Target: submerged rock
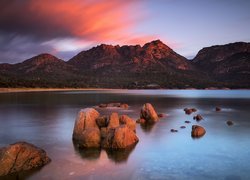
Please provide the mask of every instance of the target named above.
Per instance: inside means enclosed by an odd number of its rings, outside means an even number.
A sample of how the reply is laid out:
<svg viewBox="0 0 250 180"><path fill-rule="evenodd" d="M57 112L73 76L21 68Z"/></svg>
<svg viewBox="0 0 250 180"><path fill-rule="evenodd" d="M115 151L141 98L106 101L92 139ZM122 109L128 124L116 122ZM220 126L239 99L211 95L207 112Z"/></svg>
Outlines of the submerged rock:
<svg viewBox="0 0 250 180"><path fill-rule="evenodd" d="M221 108L220 107L216 107L215 110L217 111L221 111Z"/></svg>
<svg viewBox="0 0 250 180"><path fill-rule="evenodd" d="M128 107L128 104L122 103L109 103L105 104L99 104L98 107L103 108L111 108L115 107L119 108L128 109L129 105Z"/></svg>
<svg viewBox="0 0 250 180"><path fill-rule="evenodd" d="M192 114L192 113L197 111L197 109L195 108L184 108L185 113L188 115Z"/></svg>
<svg viewBox="0 0 250 180"><path fill-rule="evenodd" d="M193 120L199 121L203 119L203 117L199 114L198 114L192 118L195 119Z"/></svg>
<svg viewBox="0 0 250 180"><path fill-rule="evenodd" d="M161 114L158 114L159 119L160 118L164 117L164 114L160 113Z"/></svg>
<svg viewBox="0 0 250 180"><path fill-rule="evenodd" d="M185 121L185 123L192 123L189 121Z"/></svg>
<svg viewBox="0 0 250 180"><path fill-rule="evenodd" d="M128 107L128 104L122 104L118 107L125 109L128 109L129 105Z"/></svg>
<svg viewBox="0 0 250 180"><path fill-rule="evenodd" d="M182 129L186 128L186 126L180 126L181 130Z"/></svg>
<svg viewBox="0 0 250 180"><path fill-rule="evenodd" d="M194 138L198 138L203 136L204 134L205 136L206 131L205 130L202 126L194 125L192 127L191 136Z"/></svg>
<svg viewBox="0 0 250 180"><path fill-rule="evenodd" d="M146 123L154 123L158 121L159 119L158 115L155 110L153 106L149 103L145 103L147 104L144 104L141 110L140 117L141 119L145 119Z"/></svg>
<svg viewBox="0 0 250 180"><path fill-rule="evenodd" d="M28 170L35 168L44 166L45 165L51 161L44 150L37 147L32 144L25 142L17 142L17 143L9 145L8 147L1 148L0 151L0 176L4 176L13 173L21 171Z"/></svg>
<svg viewBox="0 0 250 180"><path fill-rule="evenodd" d="M169 130L172 132L178 132L178 130L174 129Z"/></svg>
<svg viewBox="0 0 250 180"><path fill-rule="evenodd" d="M234 124L233 121L228 120L227 122L226 122L228 126L232 126Z"/></svg>

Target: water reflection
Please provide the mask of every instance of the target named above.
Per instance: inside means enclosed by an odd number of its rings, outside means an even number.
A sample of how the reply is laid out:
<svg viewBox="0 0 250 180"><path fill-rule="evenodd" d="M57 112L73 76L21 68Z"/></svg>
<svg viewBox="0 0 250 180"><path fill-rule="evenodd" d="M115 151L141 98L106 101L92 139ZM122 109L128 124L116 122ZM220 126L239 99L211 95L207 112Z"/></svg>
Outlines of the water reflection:
<svg viewBox="0 0 250 180"><path fill-rule="evenodd" d="M242 91L208 91L194 91L149 91L135 91L113 93L113 91L103 93L94 91L90 92L44 93L28 93L0 94L0 147L17 141L24 140L32 143L46 150L53 161L29 176L24 177L19 174L19 179L126 179L250 179L249 170L250 172L249 151L250 146L249 135L250 123L249 119L250 115L250 91L247 92L246 99L241 98L241 94L246 94ZM144 103L149 102L153 105L158 113L169 114L153 126L143 126L137 125L137 135L141 141L133 148L120 151L93 150L79 149L72 144L72 133L76 115L80 108L91 107L104 102L124 102L130 105L129 111L118 111L119 114L125 114L134 119L138 119L141 107ZM201 139L191 139L191 126L197 124L203 126L207 132ZM192 116L185 115L183 111L184 107L195 107L205 120L197 123ZM228 127L226 123L227 119L235 122L234 126ZM222 107L221 112L215 112L215 106ZM177 133L170 133L171 128L180 130ZM186 125L185 129L179 129L182 125ZM16 179L16 175L8 179ZM101 115L105 111L100 109ZM105 112L109 114L113 109ZM190 123L183 123L190 120Z"/></svg>
<svg viewBox="0 0 250 180"><path fill-rule="evenodd" d="M74 149L77 154L80 155L81 158L89 160L96 160L100 158L101 153L101 149L99 148L79 148L79 147L73 140Z"/></svg>
<svg viewBox="0 0 250 180"><path fill-rule="evenodd" d="M0 177L1 180L22 180L27 179L42 169L44 167L40 167L33 169L19 172L13 173L9 175L3 176Z"/></svg>
<svg viewBox="0 0 250 180"><path fill-rule="evenodd" d="M149 123L141 123L140 126L143 131L143 132L148 133L152 132L153 128L154 130L155 124Z"/></svg>
<svg viewBox="0 0 250 180"><path fill-rule="evenodd" d="M109 150L107 149L106 151L108 158L116 163L123 163L127 162L127 161L129 157L129 156L135 148L136 145L133 145L133 146L125 148L126 149L115 150L111 150L113 149Z"/></svg>
<svg viewBox="0 0 250 180"><path fill-rule="evenodd" d="M101 153L103 151L105 151L108 158L114 162L117 163L126 163L129 157L129 156L135 148L136 145L133 145L124 149L120 149L116 150L108 149L101 150L100 148L79 148L77 144L73 141L74 149L77 154L82 158L86 160L96 160L100 159Z"/></svg>

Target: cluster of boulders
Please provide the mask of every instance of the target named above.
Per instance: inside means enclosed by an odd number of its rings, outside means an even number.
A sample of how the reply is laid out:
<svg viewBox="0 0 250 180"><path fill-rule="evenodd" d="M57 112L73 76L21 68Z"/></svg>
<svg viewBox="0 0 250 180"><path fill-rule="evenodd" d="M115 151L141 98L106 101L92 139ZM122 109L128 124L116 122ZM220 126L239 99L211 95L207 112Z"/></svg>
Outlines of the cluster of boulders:
<svg viewBox="0 0 250 180"><path fill-rule="evenodd" d="M8 147L1 148L0 151L0 176L3 176L17 172L25 170L28 170L44 166L45 165L51 161L44 150L37 147L29 143L25 142L17 142L17 143L9 145Z"/></svg>
<svg viewBox="0 0 250 180"><path fill-rule="evenodd" d="M110 149L121 149L126 148L135 144L139 141L138 137L137 137L135 132L136 130L136 126L135 121L126 115L119 116L118 113L113 113L109 116L100 116L99 112L92 108L81 109L76 118L73 133L73 140L79 147L84 148L101 148L99 147Z"/></svg>
<svg viewBox="0 0 250 180"><path fill-rule="evenodd" d="M206 131L204 127L196 125L193 125L192 127L191 136L194 138L198 138L203 136L204 134L205 136ZM197 111L197 109L195 108L184 108L185 114L189 115L192 114L192 113ZM193 116L193 119L197 121L198 122L204 119L200 114L197 114ZM233 121L227 121L226 123L228 126L232 126L234 124ZM216 106L215 111L221 111L221 108ZM178 130L174 129L169 130L172 132L178 132ZM186 124L190 123L190 121L185 121ZM179 127L182 129L183 129L186 127L184 126Z"/></svg>
<svg viewBox="0 0 250 180"><path fill-rule="evenodd" d="M202 126L194 125L192 127L191 135L193 138L197 138L201 137L206 133L205 129ZM185 110L184 108L185 114L189 115L192 114L192 113L197 111L197 109L195 108L185 108ZM197 121L199 121L203 119L203 117L199 114L196 115L192 118ZM174 133L179 131L176 129L171 129L170 131ZM187 127L183 125L179 127L181 128L179 129L184 129ZM189 121L183 121L187 124L192 123Z"/></svg>
<svg viewBox="0 0 250 180"><path fill-rule="evenodd" d="M98 107L101 108L113 108L114 107L119 108L128 109L129 105L128 107L128 104L124 103L108 103L106 104L102 103L104 104L99 104Z"/></svg>
<svg viewBox="0 0 250 180"><path fill-rule="evenodd" d="M136 122L143 125L152 125L159 121L159 118L163 117L163 114L157 114L154 108L150 103L145 103L140 112L140 118L135 122L133 119L126 115L120 115L114 112L107 116L101 116L100 113L93 108L87 108L80 110L76 119L73 132L73 141L76 146L80 148L93 148L97 149L103 148L107 150L128 149L134 146L139 140L136 134ZM0 149L0 176L1 176L25 170L29 170L34 168L43 166L51 161L45 151L31 144L24 142L19 142ZM194 138L198 138L204 136L206 132L205 128L197 125L192 126L191 136ZM115 107L127 109L129 107L127 104L117 103L109 103L107 104L100 104L98 107L102 108ZM198 110L194 108L185 108L184 110L187 115L191 114ZM193 117L194 120L199 121L203 119L202 115L198 114ZM230 126L234 124L232 121L226 121L227 125ZM221 111L221 108L217 107L216 106L215 111ZM175 129L171 129L170 132L179 132ZM181 130L187 127L185 126L180 126ZM189 121L185 121L186 124L192 123Z"/></svg>

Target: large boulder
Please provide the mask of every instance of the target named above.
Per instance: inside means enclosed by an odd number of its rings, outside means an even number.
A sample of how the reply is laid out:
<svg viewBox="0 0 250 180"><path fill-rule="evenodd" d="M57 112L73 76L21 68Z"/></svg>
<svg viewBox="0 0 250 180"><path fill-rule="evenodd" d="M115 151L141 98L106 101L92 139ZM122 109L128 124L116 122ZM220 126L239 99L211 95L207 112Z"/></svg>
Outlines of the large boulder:
<svg viewBox="0 0 250 180"><path fill-rule="evenodd" d="M45 165L51 161L44 150L37 147L29 143L25 142L18 142L16 143L11 145L7 147L3 148L0 149L0 176L2 176L21 171L28 170L35 168L44 166Z"/></svg>
<svg viewBox="0 0 250 180"><path fill-rule="evenodd" d="M194 125L193 124L192 129L191 136L195 138L198 138L203 136L204 134L205 136L206 131L205 130L202 126Z"/></svg>
<svg viewBox="0 0 250 180"><path fill-rule="evenodd" d="M128 126L128 128L135 132L136 130L136 122L128 116L126 115L121 115L119 119L120 123L120 124L124 124Z"/></svg>
<svg viewBox="0 0 250 180"><path fill-rule="evenodd" d="M99 116L99 114L95 109L91 108L81 109L75 121L75 124L73 132L73 139L75 142L79 147L88 148L96 148L100 147L101 135L99 128L96 122L96 120Z"/></svg>
<svg viewBox="0 0 250 180"><path fill-rule="evenodd" d="M147 123L154 123L158 121L159 119L158 115L155 110L153 106L149 103L145 103L147 104L144 104L141 110L140 118L143 119L145 119Z"/></svg>
<svg viewBox="0 0 250 180"><path fill-rule="evenodd" d="M99 114L95 109L91 108L86 108L81 110L80 110L76 119L75 122L73 133L73 139L78 140L79 138L81 139L83 131L88 128L98 128L97 123L96 125L96 120L99 116Z"/></svg>
<svg viewBox="0 0 250 180"><path fill-rule="evenodd" d="M104 140L102 146L105 148L110 149L108 148L115 149L123 149L131 146L137 143L139 140L135 133L135 132L130 129L125 125L120 125L120 126L114 129L110 129L107 136Z"/></svg>

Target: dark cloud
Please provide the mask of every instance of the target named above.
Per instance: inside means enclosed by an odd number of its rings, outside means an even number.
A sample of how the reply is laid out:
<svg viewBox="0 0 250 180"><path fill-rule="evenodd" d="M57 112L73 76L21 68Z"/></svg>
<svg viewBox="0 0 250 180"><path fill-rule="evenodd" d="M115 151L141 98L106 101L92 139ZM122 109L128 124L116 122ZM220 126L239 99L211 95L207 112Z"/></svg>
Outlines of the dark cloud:
<svg viewBox="0 0 250 180"><path fill-rule="evenodd" d="M11 34L1 33L0 40L0 63L6 63L6 62L10 63L14 63L22 61L27 59L38 54L47 52L50 53L54 53L54 48L51 46L47 45L43 45L43 43L33 39L30 37L23 36L19 36L15 34Z"/></svg>
<svg viewBox="0 0 250 180"><path fill-rule="evenodd" d="M69 58L69 54L75 54L76 51L86 47L86 44L97 44L100 42L123 43L124 41L131 42L135 39L138 43L140 38L130 30L135 26L136 22L140 16L142 11L138 11L138 7L136 7L138 1L132 0L117 0L115 1L105 0L23 0L0 0L0 62L12 62L19 61L24 58L46 51L61 55L65 55L64 57ZM72 43L68 45L62 45L68 42ZM67 41L63 41L65 38ZM71 41L68 39L74 39Z"/></svg>

